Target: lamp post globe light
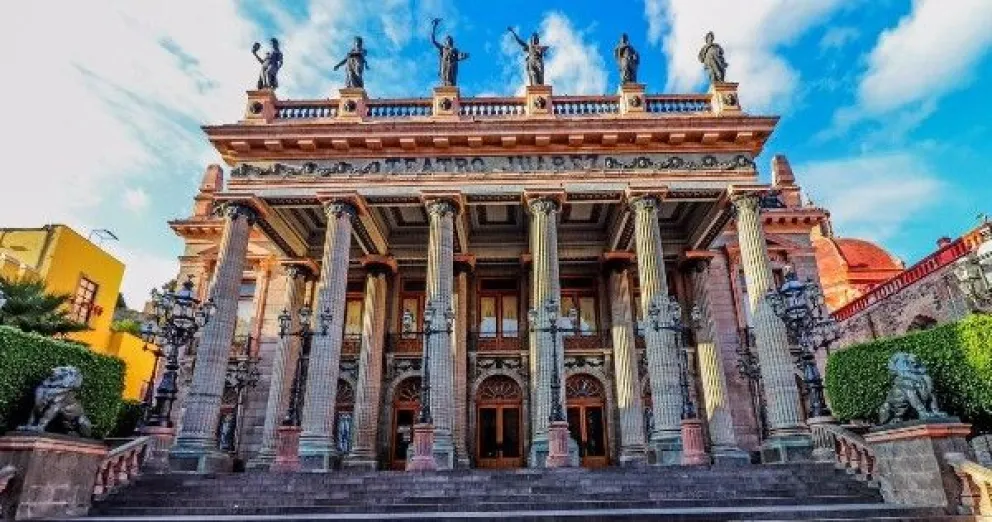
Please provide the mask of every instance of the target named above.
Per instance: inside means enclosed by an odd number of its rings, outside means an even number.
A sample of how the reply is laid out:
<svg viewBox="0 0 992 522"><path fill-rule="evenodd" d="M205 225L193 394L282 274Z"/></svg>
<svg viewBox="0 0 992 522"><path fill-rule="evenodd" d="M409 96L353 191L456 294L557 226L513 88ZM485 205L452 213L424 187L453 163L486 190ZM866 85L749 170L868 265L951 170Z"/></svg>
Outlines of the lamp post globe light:
<svg viewBox="0 0 992 522"><path fill-rule="evenodd" d="M786 267L784 274L785 280L780 288L769 290L765 297L774 312L784 323L788 332L800 348L798 367L802 372L808 398L810 418L830 417L831 413L826 403L823 388L823 382L816 364L815 357L816 350L827 347L839 337L839 329L834 319L830 316L825 307L823 294L819 286L809 278L805 283L799 281L792 267Z"/></svg>
<svg viewBox="0 0 992 522"><path fill-rule="evenodd" d="M172 428L173 424L171 419L172 407L178 391L179 352L181 348L191 346L199 330L208 323L216 308L211 298L202 304L195 296L193 279L190 275L177 291L167 290L161 292L156 289L151 292L153 308L151 316L141 327L141 337L145 342L159 347L165 353L166 363L164 372L155 393L154 402L147 416L146 426Z"/></svg>
<svg viewBox="0 0 992 522"><path fill-rule="evenodd" d="M434 440L434 429L430 405L431 387L430 360L430 343L431 337L439 333L451 333L454 319L454 311L449 307L440 313L435 302L431 300L426 303L423 315L423 332L415 332L415 319L409 310L405 310L402 317L402 332L407 335L421 333L424 339L422 361L422 370L420 408L418 415L418 421L413 430L413 454L407 464L407 471L416 471L437 470L437 465L433 454Z"/></svg>
<svg viewBox="0 0 992 522"><path fill-rule="evenodd" d="M681 413L682 465L705 465L710 463L710 458L706 451L702 428L702 421L698 418L697 411L689 390L688 365L688 342L691 330L697 328L701 321L701 311L695 304L690 310L688 323L684 322L682 306L674 296L659 297L653 299L648 305L647 318L641 321L638 329L643 336L648 330L656 331L671 331L675 337L675 343L679 356L679 382L682 402Z"/></svg>
<svg viewBox="0 0 992 522"><path fill-rule="evenodd" d="M560 323L559 304L553 298L549 298L540 309L530 309L527 315L534 332L550 334L552 351L551 358L550 408L548 430L548 453L544 467L551 468L567 467L569 463L568 446L569 429L561 399L562 382L558 366L558 337L560 333L578 331L578 312L574 307L569 310L567 315L571 328L561 328ZM543 319L547 326L541 326L543 310Z"/></svg>
<svg viewBox="0 0 992 522"><path fill-rule="evenodd" d="M305 371L312 342L314 336L328 336L333 316L327 308L317 315L317 327L313 325L313 311L309 306L303 305L297 311L298 328L293 332L293 317L289 310L284 308L278 317L279 329L278 335L285 343L287 337L296 337L300 339L300 346L294 372L286 414L277 430L276 457L270 467L271 472L298 472L301 468L299 457L299 443L301 431L301 421L300 416L306 383Z"/></svg>

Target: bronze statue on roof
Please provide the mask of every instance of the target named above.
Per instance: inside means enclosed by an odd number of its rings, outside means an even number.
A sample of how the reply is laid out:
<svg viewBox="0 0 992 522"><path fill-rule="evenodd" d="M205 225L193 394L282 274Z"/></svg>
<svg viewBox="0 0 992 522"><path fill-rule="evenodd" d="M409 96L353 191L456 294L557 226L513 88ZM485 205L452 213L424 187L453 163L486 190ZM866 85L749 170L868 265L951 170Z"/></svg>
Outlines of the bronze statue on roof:
<svg viewBox="0 0 992 522"><path fill-rule="evenodd" d="M537 85L544 85L544 59L549 46L540 45L540 38L537 33L533 33L528 41L522 40L512 27L507 27L510 33L526 55L526 68L528 76L528 84L532 86Z"/></svg>
<svg viewBox="0 0 992 522"><path fill-rule="evenodd" d="M469 58L469 54L460 51L455 47L453 38L449 35L445 37L443 45L438 42L436 36L437 28L442 19L435 17L432 21L432 26L431 39L439 54L439 77L442 86L453 86L457 85L458 63Z"/></svg>
<svg viewBox="0 0 992 522"><path fill-rule="evenodd" d="M368 68L368 63L366 58L367 52L363 45L363 39L357 35L354 39L353 46L344 59L333 67L336 72L342 65L346 65L345 84L346 88L364 88L364 71Z"/></svg>
<svg viewBox="0 0 992 522"><path fill-rule="evenodd" d="M266 53L264 57L260 56L258 52L261 48L260 42L255 42L252 47L252 53L256 59L261 65L261 69L257 83L257 89L276 89L278 85L277 75L283 64L283 55L280 49L278 40L275 37L270 40L272 47L270 51Z"/></svg>
<svg viewBox="0 0 992 522"><path fill-rule="evenodd" d="M708 74L711 83L720 83L725 81L725 74L728 65L724 57L724 52L722 47L714 41L714 33L711 31L706 34L705 39L705 44L701 49L698 56L699 60L704 66Z"/></svg>
<svg viewBox="0 0 992 522"><path fill-rule="evenodd" d="M620 70L621 84L633 83L637 83L637 72L639 64L639 56L637 52L629 42L628 34L623 33L618 44L615 48L614 55Z"/></svg>

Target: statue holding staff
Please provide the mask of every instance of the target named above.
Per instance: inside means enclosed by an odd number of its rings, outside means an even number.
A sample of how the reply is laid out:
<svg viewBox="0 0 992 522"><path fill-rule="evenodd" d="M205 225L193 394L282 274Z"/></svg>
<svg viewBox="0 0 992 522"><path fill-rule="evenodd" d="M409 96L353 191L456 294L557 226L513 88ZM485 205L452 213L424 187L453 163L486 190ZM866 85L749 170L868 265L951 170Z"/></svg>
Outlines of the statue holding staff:
<svg viewBox="0 0 992 522"><path fill-rule="evenodd" d="M637 52L629 42L628 35L623 33L617 46L614 51L614 55L620 70L621 84L633 83L637 83L637 71L639 63L639 56Z"/></svg>
<svg viewBox="0 0 992 522"><path fill-rule="evenodd" d="M353 46L344 59L333 67L336 72L342 65L346 65L345 84L346 88L364 88L364 72L369 66L366 58L367 52L363 45L363 41L361 37L355 36Z"/></svg>
<svg viewBox="0 0 992 522"><path fill-rule="evenodd" d="M724 57L724 52L722 47L718 44L714 42L714 33L711 31L706 34L705 39L705 44L701 49L698 56L699 60L704 66L709 76L711 83L719 83L725 81L725 77L726 69L728 65Z"/></svg>
<svg viewBox="0 0 992 522"><path fill-rule="evenodd" d="M512 27L508 27L508 30L522 49L526 55L526 68L530 85L544 85L544 58L549 46L540 45L539 35L536 32L532 34L529 41L522 40Z"/></svg>
<svg viewBox="0 0 992 522"><path fill-rule="evenodd" d="M257 83L257 89L274 89L278 87L277 75L283 63L283 55L280 49L278 40L275 37L270 40L272 48L264 57L260 56L258 52L261 48L260 42L255 42L252 47L252 52L256 59L261 64L261 69Z"/></svg>
<svg viewBox="0 0 992 522"><path fill-rule="evenodd" d="M445 37L443 45L438 42L436 36L437 28L442 19L435 17L432 21L432 27L431 38L433 45L437 48L439 55L439 77L442 86L457 86L458 62L469 58L469 54L459 51L454 45L453 38L449 35Z"/></svg>

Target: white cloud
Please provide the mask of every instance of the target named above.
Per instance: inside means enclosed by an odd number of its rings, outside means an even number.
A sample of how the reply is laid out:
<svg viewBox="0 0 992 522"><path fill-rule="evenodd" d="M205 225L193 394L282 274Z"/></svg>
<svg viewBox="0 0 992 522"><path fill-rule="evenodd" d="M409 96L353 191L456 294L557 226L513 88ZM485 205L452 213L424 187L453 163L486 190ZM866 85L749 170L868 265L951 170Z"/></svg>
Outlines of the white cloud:
<svg viewBox="0 0 992 522"><path fill-rule="evenodd" d="M882 242L890 238L915 219L926 219L930 214L923 211L939 206L945 193L945 186L924 160L911 152L900 151L884 154L870 155L801 164L796 167L797 176L806 193L817 205L830 210L835 230L840 235Z"/></svg>
<svg viewBox="0 0 992 522"><path fill-rule="evenodd" d="M821 52L842 48L858 39L862 33L856 27L841 26L829 28L820 39L819 46Z"/></svg>
<svg viewBox="0 0 992 522"><path fill-rule="evenodd" d="M788 106L799 82L799 73L776 51L790 44L813 27L825 22L841 4L840 0L753 0L745 2L737 0L716 0L705 2L694 0L645 0L645 15L647 19L649 41L653 44L661 44L667 56L668 74L666 89L671 92L691 92L705 82L703 66L697 59L706 31L714 31L717 43L723 45L728 63L727 80L740 83L741 104L749 111L782 110Z"/></svg>
<svg viewBox="0 0 992 522"><path fill-rule="evenodd" d="M150 290L159 286L177 275L179 271L178 260L174 257L157 255L146 251L131 249L116 243L109 242L101 246L125 264L125 271L121 291L129 307L140 310L144 302L148 299Z"/></svg>
<svg viewBox="0 0 992 522"><path fill-rule="evenodd" d="M992 45L992 3L987 0L958 0L950 3L945 0L916 0L910 13L901 19L897 26L882 32L868 58L868 69L858 87L858 98L860 106L871 113L878 114L913 103L936 98L969 82L973 77L971 70Z"/></svg>
<svg viewBox="0 0 992 522"><path fill-rule="evenodd" d="M576 30L567 16L558 12L548 12L542 20L539 33L541 44L550 48L545 61L545 83L553 86L556 94L580 95L584 94L595 95L607 93L607 73L605 67L605 61L595 42L586 41L588 36L584 31ZM525 70L525 56L521 48L507 32L500 41L504 62L503 76L505 81L504 85L517 86L515 94L522 94L527 81ZM531 33L522 33L521 38L527 40Z"/></svg>
<svg viewBox="0 0 992 522"><path fill-rule="evenodd" d="M144 189L139 187L125 190L123 196L124 200L123 203L125 207L135 213L139 213L145 210L150 202L147 194Z"/></svg>

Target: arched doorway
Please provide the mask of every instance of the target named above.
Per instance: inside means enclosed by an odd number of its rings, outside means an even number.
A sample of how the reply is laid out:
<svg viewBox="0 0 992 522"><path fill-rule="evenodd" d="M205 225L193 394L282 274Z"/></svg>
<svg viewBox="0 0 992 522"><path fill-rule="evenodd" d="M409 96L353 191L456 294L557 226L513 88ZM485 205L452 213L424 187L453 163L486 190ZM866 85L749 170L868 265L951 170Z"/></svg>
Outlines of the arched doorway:
<svg viewBox="0 0 992 522"><path fill-rule="evenodd" d="M477 465L481 468L505 468L522 466L522 439L521 434L522 402L522 389L512 378L502 375L495 375L484 380L480 385L476 394L477 432Z"/></svg>
<svg viewBox="0 0 992 522"><path fill-rule="evenodd" d="M335 445L340 455L346 455L351 452L352 443L353 421L355 401L355 393L354 388L347 380L339 379L337 387L334 420L334 435Z"/></svg>
<svg viewBox="0 0 992 522"><path fill-rule="evenodd" d="M608 457L605 414L606 396L602 383L593 376L586 374L571 375L566 381L567 416L571 438L577 442L582 466L592 468L608 466Z"/></svg>
<svg viewBox="0 0 992 522"><path fill-rule="evenodd" d="M416 420L420 405L420 395L421 381L420 377L409 377L398 384L393 397L393 408L390 456L390 464L392 469L405 470L408 450L412 442L412 428Z"/></svg>

